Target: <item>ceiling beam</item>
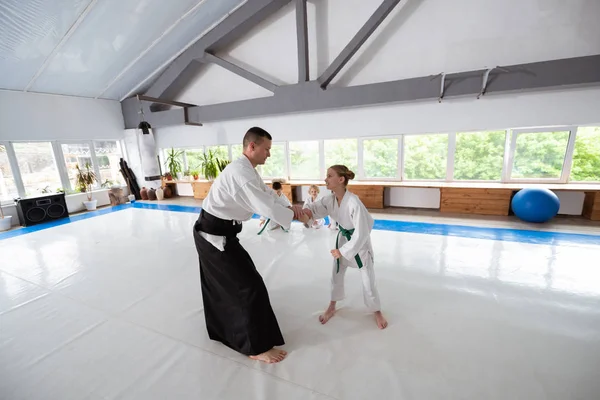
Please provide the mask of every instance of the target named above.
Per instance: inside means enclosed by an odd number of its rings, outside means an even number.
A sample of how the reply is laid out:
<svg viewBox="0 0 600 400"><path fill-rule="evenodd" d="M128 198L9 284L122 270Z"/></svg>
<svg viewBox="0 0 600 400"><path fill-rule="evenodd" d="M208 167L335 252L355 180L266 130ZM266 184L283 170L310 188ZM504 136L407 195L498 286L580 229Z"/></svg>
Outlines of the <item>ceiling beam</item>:
<svg viewBox="0 0 600 400"><path fill-rule="evenodd" d="M298 82L305 82L310 80L309 73L309 57L308 46L307 9L306 0L296 0L296 17L297 39L297 50L298 54L297 58L298 64Z"/></svg>
<svg viewBox="0 0 600 400"><path fill-rule="evenodd" d="M366 41L385 19L394 8L401 0L384 0L383 2L345 47L331 64L318 79L324 90L329 84L348 62L352 57Z"/></svg>
<svg viewBox="0 0 600 400"><path fill-rule="evenodd" d="M144 95L136 95L137 99L141 101L143 101L155 103L172 106L185 107L192 107L197 106L194 104L181 102L156 98Z"/></svg>
<svg viewBox="0 0 600 400"><path fill-rule="evenodd" d="M272 82L269 81L239 66L216 56L212 53L206 52L204 55L203 60L220 66L239 76L256 84L274 93L278 86Z"/></svg>
<svg viewBox="0 0 600 400"><path fill-rule="evenodd" d="M499 67L491 70L477 70L433 76L428 76L348 87L333 87L327 90L322 90L318 81L307 82L279 87L273 96L233 102L187 108L188 123L202 123L260 116L316 111L396 103L444 99L471 96L474 100L481 96L485 85L484 96L543 90L596 86L600 85L600 55L588 56ZM145 118L155 127L185 123L182 109L152 113ZM135 127L139 122L138 109L127 110L127 105L123 103L123 112L127 127Z"/></svg>
<svg viewBox="0 0 600 400"><path fill-rule="evenodd" d="M56 54L73 34L77 29L81 23L85 18L91 11L96 4L98 0L92 0L81 13L76 20L54 48L52 52L47 56L44 62L30 80L23 92L26 92L32 87L35 82L39 77L45 70L52 60Z"/></svg>
<svg viewBox="0 0 600 400"><path fill-rule="evenodd" d="M258 24L290 2L292 0L249 0L233 12L194 44L176 58L147 91L146 95L158 98L175 98L190 82L185 76L179 77L193 60L202 58L206 51L213 53L230 45L239 39Z"/></svg>

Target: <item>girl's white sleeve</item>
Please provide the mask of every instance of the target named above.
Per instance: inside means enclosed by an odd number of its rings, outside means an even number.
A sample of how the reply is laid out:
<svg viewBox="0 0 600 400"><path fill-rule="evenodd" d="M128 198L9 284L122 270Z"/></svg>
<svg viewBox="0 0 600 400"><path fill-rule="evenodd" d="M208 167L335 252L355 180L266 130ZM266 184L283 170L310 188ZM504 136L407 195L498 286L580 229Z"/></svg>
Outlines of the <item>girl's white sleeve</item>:
<svg viewBox="0 0 600 400"><path fill-rule="evenodd" d="M317 200L309 204L305 203L304 207L311 211L313 216L313 220L324 218L325 216L329 215L330 212L328 208L327 197L322 198Z"/></svg>

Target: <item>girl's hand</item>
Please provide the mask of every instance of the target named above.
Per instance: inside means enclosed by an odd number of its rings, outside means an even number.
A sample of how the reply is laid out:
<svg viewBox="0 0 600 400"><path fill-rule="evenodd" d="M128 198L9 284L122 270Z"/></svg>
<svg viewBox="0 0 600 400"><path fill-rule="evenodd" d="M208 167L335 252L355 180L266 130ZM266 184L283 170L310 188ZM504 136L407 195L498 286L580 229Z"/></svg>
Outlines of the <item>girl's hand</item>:
<svg viewBox="0 0 600 400"><path fill-rule="evenodd" d="M331 253L334 258L337 259L341 258L342 256L339 250L338 249L334 249L330 251L332 252Z"/></svg>

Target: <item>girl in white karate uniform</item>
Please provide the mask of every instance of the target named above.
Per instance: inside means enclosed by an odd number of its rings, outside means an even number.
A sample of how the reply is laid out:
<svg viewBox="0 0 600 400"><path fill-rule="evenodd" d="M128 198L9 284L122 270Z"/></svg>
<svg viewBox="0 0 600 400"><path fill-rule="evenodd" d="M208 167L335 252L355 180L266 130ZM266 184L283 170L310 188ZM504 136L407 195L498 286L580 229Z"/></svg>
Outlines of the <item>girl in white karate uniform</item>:
<svg viewBox="0 0 600 400"><path fill-rule="evenodd" d="M345 296L344 287L344 277L348 267L358 268L361 274L363 289L364 302L369 310L374 313L377 325L381 329L387 328L387 322L381 311L379 295L375 282L373 249L370 236L374 221L364 205L357 196L346 189L349 180L354 178L355 174L343 165L334 165L328 169L325 181L328 189L333 193L304 206L309 211L306 216L300 218L301 222L311 222L315 219L323 218L328 215L337 221L339 230L337 234L335 249L331 250L333 261L331 285L331 301L328 308L319 318L323 325L335 314L337 301L343 300Z"/></svg>
<svg viewBox="0 0 600 400"><path fill-rule="evenodd" d="M304 203L303 208L307 208L307 206L316 202L319 194L319 188L315 185L311 185L308 192L309 196ZM324 225L325 221L324 219L314 219L312 224L310 225L306 223L303 225L307 228L313 228L317 229Z"/></svg>

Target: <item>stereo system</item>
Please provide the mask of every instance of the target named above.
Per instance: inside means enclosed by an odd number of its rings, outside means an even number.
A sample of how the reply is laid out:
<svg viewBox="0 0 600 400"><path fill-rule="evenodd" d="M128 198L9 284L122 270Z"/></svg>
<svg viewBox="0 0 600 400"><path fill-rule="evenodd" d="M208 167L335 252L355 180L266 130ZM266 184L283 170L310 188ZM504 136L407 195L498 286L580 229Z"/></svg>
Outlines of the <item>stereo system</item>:
<svg viewBox="0 0 600 400"><path fill-rule="evenodd" d="M46 195L21 199L16 199L16 206L18 215L22 226L30 226L39 224L45 222L52 221L68 217L69 215L66 204L65 195L64 193Z"/></svg>

